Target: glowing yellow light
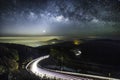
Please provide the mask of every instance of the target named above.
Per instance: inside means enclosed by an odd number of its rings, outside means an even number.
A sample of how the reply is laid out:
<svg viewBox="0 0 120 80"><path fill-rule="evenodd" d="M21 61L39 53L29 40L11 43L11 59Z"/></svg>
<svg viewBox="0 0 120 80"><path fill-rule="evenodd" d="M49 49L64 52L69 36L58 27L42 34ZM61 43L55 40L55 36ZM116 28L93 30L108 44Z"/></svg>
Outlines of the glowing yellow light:
<svg viewBox="0 0 120 80"><path fill-rule="evenodd" d="M74 40L74 45L79 45L80 43L80 41L78 40Z"/></svg>

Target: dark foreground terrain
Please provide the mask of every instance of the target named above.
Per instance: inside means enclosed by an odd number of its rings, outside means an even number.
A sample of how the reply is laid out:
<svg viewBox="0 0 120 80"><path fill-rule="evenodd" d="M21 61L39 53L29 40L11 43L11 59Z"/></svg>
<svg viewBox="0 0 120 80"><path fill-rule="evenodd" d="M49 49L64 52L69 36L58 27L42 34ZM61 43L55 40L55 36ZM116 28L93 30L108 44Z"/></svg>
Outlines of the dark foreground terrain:
<svg viewBox="0 0 120 80"><path fill-rule="evenodd" d="M33 74L30 73L25 70L25 67L27 63L31 61L31 60L43 55L47 54L45 52L44 54L41 50L41 54L37 49L27 46L14 44L1 43L0 46L0 80L36 80L47 79L49 80L46 76L43 78L38 77Z"/></svg>
<svg viewBox="0 0 120 80"><path fill-rule="evenodd" d="M95 40L84 40L83 43L79 44L80 45L75 45L72 41L68 42L66 42L54 45L50 48L50 56L51 56L47 62L46 60L46 65L48 61L50 61L47 67L48 68L57 69L61 70L66 70L80 73L84 73L96 75L105 76L109 77L120 78L120 46L120 40L102 39L97 39ZM64 67L66 67L73 70L64 69ZM80 54L78 56L78 54L80 50ZM53 67L53 65L55 65L54 68ZM51 61L52 59L52 63ZM51 65L52 67L50 67Z"/></svg>
<svg viewBox="0 0 120 80"><path fill-rule="evenodd" d="M22 45L14 44L1 43L0 46L0 80L41 80L42 78L37 77L34 75L26 71L25 68L26 64L32 60L39 57L43 55L50 54L50 58L43 63L44 67L50 68L52 67L47 67L52 65L57 66L59 66L59 68L55 67L51 69L65 70L67 70L62 67L66 67L72 69L73 69L74 72L80 73L84 73L97 75L113 77L118 78L120 78L120 57L120 41L118 40L100 39L96 39L98 40L82 40L82 43L81 43L77 45L72 41L70 41L59 43L52 45L43 46L34 48L32 47ZM46 77L44 77L43 80L46 80ZM79 52L80 50L80 54L78 54ZM68 69L67 71L69 71ZM47 80L49 80L48 78Z"/></svg>

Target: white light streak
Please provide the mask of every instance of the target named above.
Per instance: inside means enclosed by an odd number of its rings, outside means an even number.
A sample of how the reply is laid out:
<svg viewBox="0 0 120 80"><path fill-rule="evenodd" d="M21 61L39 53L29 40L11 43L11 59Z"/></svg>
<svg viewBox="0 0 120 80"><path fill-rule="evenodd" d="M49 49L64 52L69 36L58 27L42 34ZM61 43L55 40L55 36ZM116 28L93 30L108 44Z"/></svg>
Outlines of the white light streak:
<svg viewBox="0 0 120 80"><path fill-rule="evenodd" d="M94 79L84 78L75 76L73 75L83 76L96 78L101 79L105 79L116 80L120 80L118 79L113 78L98 76L85 74L75 73L62 71L54 70L47 69L45 68L41 68L41 66L38 67L38 63L43 60L50 57L48 56L50 55L45 55L47 56L43 56L39 58L35 59L29 63L27 64L26 69L29 70L35 74L36 75L42 77L46 75L47 77L54 78L54 77L59 78L63 80L92 80ZM31 67L28 69L29 65Z"/></svg>

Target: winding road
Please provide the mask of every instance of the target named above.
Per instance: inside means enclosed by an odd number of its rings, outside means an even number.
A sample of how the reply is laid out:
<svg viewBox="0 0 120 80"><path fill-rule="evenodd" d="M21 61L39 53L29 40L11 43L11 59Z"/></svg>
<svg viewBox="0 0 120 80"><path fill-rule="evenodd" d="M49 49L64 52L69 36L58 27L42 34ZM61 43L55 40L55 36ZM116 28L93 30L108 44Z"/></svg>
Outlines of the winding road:
<svg viewBox="0 0 120 80"><path fill-rule="evenodd" d="M54 78L54 77L59 79L66 80L92 80L96 79L97 80L97 79L102 80L120 80L120 79L111 78L107 77L96 76L92 75L82 74L75 73L62 71L52 70L44 68L40 66L38 68L38 63L39 63L43 60L48 58L50 56L48 55L44 56L43 56L33 60L26 65L26 70L29 71L30 71L36 75L42 77L46 75L47 77ZM85 76L86 78L83 77L78 77L81 76ZM92 77L91 78L87 78L88 77Z"/></svg>

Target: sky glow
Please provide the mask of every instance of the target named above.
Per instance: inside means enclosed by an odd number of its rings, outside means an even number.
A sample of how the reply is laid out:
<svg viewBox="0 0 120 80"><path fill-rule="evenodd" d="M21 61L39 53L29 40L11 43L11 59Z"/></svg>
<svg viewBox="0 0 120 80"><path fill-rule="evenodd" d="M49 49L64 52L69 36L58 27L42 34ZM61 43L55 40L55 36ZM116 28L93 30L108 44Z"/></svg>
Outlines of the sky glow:
<svg viewBox="0 0 120 80"><path fill-rule="evenodd" d="M106 1L100 0L94 0L96 1L86 0L84 1L82 0L40 0L36 1L32 0L27 1L21 0L22 1L16 0L11 0L11 2L8 1L10 0L1 0L0 23L0 34L3 35L90 35L88 36L97 35L119 35L120 33L120 29L119 25L120 19L120 4L119 0L104 0Z"/></svg>

